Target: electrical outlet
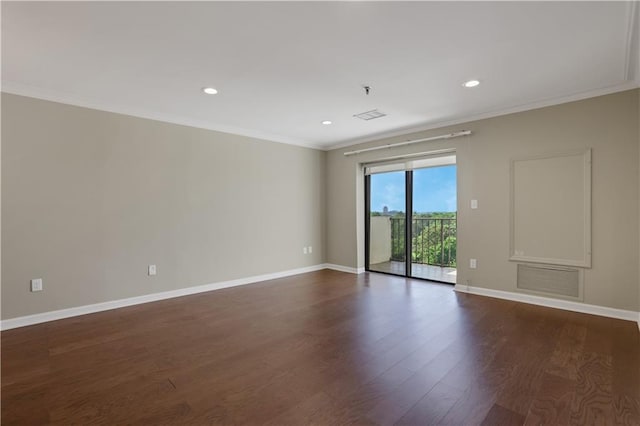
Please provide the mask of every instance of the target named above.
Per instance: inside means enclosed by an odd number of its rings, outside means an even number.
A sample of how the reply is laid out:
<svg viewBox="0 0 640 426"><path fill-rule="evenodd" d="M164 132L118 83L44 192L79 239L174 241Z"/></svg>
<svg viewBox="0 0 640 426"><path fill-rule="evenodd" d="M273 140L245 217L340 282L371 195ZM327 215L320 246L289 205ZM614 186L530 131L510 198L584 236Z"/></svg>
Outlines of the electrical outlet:
<svg viewBox="0 0 640 426"><path fill-rule="evenodd" d="M308 249L308 253L311 254L312 254L313 250L312 246L309 246Z"/></svg>
<svg viewBox="0 0 640 426"><path fill-rule="evenodd" d="M303 248L303 254L307 254L308 250L306 246L304 247Z"/></svg>
<svg viewBox="0 0 640 426"><path fill-rule="evenodd" d="M477 267L477 260L475 259L470 259L470 268L472 269L476 269Z"/></svg>
<svg viewBox="0 0 640 426"><path fill-rule="evenodd" d="M41 279L32 279L31 282L31 292L35 292L42 291L43 289L43 280Z"/></svg>
<svg viewBox="0 0 640 426"><path fill-rule="evenodd" d="M155 276L157 273L156 265L149 265L148 268L148 275L151 276Z"/></svg>
<svg viewBox="0 0 640 426"><path fill-rule="evenodd" d="M470 205L471 203L471 209L477 209L478 207L478 200L472 199Z"/></svg>

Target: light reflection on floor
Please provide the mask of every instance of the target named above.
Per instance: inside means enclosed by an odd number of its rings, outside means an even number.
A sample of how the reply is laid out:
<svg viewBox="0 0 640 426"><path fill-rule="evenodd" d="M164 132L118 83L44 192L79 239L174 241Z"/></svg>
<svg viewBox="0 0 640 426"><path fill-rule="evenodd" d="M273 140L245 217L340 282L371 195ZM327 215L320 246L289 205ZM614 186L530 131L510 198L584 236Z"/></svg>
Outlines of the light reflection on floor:
<svg viewBox="0 0 640 426"><path fill-rule="evenodd" d="M412 263L412 276L418 278L455 284L456 282L456 268L444 267ZM370 270L372 271L389 273L401 275L405 275L405 262L389 261L370 265Z"/></svg>

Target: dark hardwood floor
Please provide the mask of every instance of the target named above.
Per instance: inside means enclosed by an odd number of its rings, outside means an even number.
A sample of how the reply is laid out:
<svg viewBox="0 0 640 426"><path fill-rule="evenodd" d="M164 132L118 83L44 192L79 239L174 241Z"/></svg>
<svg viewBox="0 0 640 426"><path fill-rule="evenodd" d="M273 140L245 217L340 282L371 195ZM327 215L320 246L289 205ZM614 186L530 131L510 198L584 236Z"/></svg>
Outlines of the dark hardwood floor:
<svg viewBox="0 0 640 426"><path fill-rule="evenodd" d="M354 275L327 270L271 281L99 313L2 332L2 425L239 424L300 425L308 424L495 425L640 424L640 334L635 323L453 292L452 286L375 274Z"/></svg>

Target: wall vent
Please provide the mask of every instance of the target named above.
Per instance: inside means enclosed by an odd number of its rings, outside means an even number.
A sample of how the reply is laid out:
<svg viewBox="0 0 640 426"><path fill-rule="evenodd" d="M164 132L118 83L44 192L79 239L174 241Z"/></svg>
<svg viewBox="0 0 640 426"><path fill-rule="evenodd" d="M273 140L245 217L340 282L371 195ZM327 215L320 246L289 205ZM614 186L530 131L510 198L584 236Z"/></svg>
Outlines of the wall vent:
<svg viewBox="0 0 640 426"><path fill-rule="evenodd" d="M558 266L542 265L518 264L517 273L517 288L524 290L547 294L572 298L582 300L582 270L575 268L567 268Z"/></svg>
<svg viewBox="0 0 640 426"><path fill-rule="evenodd" d="M379 118L386 116L386 114L375 109L373 110L372 110L357 114L354 115L354 117L367 121Z"/></svg>

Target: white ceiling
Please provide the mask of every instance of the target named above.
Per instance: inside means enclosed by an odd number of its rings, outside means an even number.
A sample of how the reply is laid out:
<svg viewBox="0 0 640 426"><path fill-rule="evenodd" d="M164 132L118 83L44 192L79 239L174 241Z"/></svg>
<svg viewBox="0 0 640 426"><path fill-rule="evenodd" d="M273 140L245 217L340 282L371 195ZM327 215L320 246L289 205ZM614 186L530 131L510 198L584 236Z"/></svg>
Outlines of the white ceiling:
<svg viewBox="0 0 640 426"><path fill-rule="evenodd" d="M257 3L209 2L2 2L2 91L301 145L328 148L438 125L625 89L638 86L638 33L631 30L636 7L630 2L311 2ZM354 114L377 108L389 116L367 122L354 118ZM472 89L461 87L464 80L479 79L482 85ZM207 85L219 89L219 95L206 96L200 90ZM365 95L362 84L372 85L371 95ZM333 120L330 126L321 125L322 120Z"/></svg>

